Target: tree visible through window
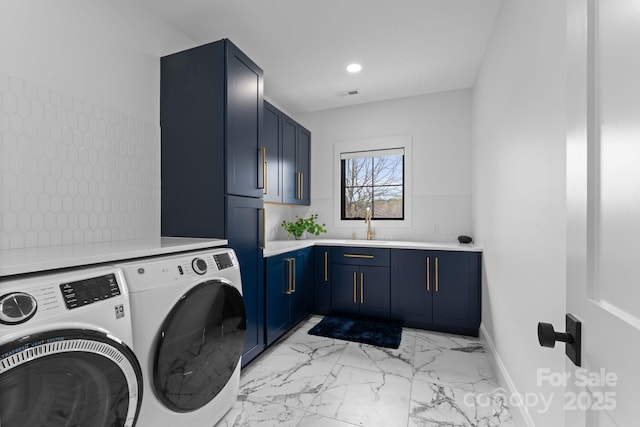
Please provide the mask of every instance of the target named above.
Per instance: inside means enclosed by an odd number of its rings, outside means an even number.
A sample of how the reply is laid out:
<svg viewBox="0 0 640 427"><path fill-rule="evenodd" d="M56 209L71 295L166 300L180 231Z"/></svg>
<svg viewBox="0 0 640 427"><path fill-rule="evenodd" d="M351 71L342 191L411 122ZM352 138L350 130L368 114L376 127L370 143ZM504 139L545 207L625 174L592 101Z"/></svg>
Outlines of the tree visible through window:
<svg viewBox="0 0 640 427"><path fill-rule="evenodd" d="M341 183L342 193L341 214L342 220L359 219L364 219L367 206L372 209L372 218L376 220L387 219L403 220L404 216L404 149L392 149L367 152L343 153L341 157Z"/></svg>

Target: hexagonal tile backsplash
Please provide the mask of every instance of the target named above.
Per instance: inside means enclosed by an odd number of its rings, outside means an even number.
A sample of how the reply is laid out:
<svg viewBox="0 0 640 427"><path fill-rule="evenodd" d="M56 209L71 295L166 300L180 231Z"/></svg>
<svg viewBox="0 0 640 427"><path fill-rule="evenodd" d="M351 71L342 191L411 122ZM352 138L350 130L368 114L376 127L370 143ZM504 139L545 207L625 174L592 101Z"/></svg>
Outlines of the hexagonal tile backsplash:
<svg viewBox="0 0 640 427"><path fill-rule="evenodd" d="M0 249L5 249L100 242L141 238L154 238L160 235L160 147L158 126L77 98L62 94L26 81L0 73Z"/></svg>

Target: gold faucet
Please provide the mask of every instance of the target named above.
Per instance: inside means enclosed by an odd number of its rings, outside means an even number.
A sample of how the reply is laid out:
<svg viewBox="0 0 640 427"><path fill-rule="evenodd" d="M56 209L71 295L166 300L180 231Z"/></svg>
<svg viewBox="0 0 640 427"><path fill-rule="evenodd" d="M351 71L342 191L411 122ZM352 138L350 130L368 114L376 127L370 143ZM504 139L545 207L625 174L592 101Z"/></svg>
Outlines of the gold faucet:
<svg viewBox="0 0 640 427"><path fill-rule="evenodd" d="M367 225L367 240L372 240L374 236L375 238L375 234L371 229L371 223L372 215L370 207L367 207L366 210L365 218L365 222Z"/></svg>

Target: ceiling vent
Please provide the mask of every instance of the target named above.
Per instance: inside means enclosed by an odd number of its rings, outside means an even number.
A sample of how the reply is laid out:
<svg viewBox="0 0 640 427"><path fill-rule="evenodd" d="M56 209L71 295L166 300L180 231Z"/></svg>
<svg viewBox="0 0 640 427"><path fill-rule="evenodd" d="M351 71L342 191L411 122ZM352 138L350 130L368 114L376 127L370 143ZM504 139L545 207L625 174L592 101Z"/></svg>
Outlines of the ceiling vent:
<svg viewBox="0 0 640 427"><path fill-rule="evenodd" d="M358 89L353 89L349 90L336 92L336 94L338 97L342 97L351 96L359 94L359 93Z"/></svg>

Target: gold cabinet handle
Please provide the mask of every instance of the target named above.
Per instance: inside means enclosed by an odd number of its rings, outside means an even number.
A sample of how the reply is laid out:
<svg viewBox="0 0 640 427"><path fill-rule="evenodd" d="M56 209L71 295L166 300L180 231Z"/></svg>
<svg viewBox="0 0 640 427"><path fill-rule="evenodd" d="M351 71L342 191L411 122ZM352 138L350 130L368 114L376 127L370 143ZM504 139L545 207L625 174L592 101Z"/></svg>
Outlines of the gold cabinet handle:
<svg viewBox="0 0 640 427"><path fill-rule="evenodd" d="M300 199L302 200L304 197L304 176L303 172L300 172Z"/></svg>
<svg viewBox="0 0 640 427"><path fill-rule="evenodd" d="M264 194L268 194L268 163L266 160L264 163Z"/></svg>
<svg viewBox="0 0 640 427"><path fill-rule="evenodd" d="M361 288L360 302L362 305L364 298L364 274L362 271L360 274Z"/></svg>
<svg viewBox="0 0 640 427"><path fill-rule="evenodd" d="M438 257L436 257L435 260L435 291L438 292L439 288L439 282L438 277L439 273L438 268Z"/></svg>
<svg viewBox="0 0 640 427"><path fill-rule="evenodd" d="M262 173L262 187L258 187L263 189L263 194L267 194L267 168L266 151L266 147L260 147L260 149L262 157L262 164L263 168Z"/></svg>
<svg viewBox="0 0 640 427"><path fill-rule="evenodd" d="M258 210L262 212L262 240L260 245L260 249L266 249L266 210L265 208L261 208Z"/></svg>
<svg viewBox="0 0 640 427"><path fill-rule="evenodd" d="M297 259L293 258L290 260L292 261L293 269L293 284L292 293L295 293L296 291L297 286L296 279L296 260Z"/></svg>
<svg viewBox="0 0 640 427"><path fill-rule="evenodd" d="M297 184L296 193L296 199L301 199L301 174L300 172L296 172L296 186Z"/></svg>
<svg viewBox="0 0 640 427"><path fill-rule="evenodd" d="M353 301L355 305L357 302L357 274L354 270L353 275Z"/></svg>
<svg viewBox="0 0 640 427"><path fill-rule="evenodd" d="M288 265L288 287L286 293L287 295L291 294L292 284L292 267L291 260L289 257L286 261Z"/></svg>
<svg viewBox="0 0 640 427"><path fill-rule="evenodd" d="M430 257L426 257L426 290L429 291L430 291Z"/></svg>
<svg viewBox="0 0 640 427"><path fill-rule="evenodd" d="M324 281L327 282L328 282L328 251L325 251L324 254Z"/></svg>
<svg viewBox="0 0 640 427"><path fill-rule="evenodd" d="M372 259L374 259L374 256L372 255L353 254L346 253L342 255L345 257L351 258L355 258Z"/></svg>

